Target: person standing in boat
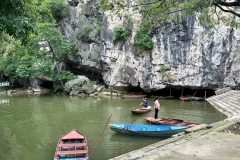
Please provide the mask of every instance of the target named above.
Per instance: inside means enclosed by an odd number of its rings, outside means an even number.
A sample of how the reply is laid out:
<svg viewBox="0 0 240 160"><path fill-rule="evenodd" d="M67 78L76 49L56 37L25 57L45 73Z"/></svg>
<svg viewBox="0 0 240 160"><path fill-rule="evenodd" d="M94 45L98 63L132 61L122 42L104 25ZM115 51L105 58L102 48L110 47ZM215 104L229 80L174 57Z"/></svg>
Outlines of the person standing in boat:
<svg viewBox="0 0 240 160"><path fill-rule="evenodd" d="M154 116L155 120L158 120L158 112L160 109L160 104L158 100L158 95L156 98L155 96L154 103L155 115Z"/></svg>

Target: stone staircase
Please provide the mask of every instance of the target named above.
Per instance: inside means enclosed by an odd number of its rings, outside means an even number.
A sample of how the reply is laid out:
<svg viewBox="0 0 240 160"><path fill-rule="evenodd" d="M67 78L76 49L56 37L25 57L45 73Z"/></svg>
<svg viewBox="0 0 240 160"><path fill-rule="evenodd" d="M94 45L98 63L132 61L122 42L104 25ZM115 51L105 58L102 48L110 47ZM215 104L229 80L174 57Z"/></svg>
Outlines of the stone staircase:
<svg viewBox="0 0 240 160"><path fill-rule="evenodd" d="M235 116L239 116L240 114L240 91L233 90L229 90L229 91L218 95L207 98L206 100L219 111L225 115L229 118Z"/></svg>

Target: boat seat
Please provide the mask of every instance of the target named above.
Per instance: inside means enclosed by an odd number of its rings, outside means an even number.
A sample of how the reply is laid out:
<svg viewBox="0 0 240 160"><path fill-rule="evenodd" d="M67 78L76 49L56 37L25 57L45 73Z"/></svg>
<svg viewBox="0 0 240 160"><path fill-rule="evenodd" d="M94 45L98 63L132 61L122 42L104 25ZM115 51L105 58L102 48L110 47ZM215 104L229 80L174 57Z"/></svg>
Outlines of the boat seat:
<svg viewBox="0 0 240 160"><path fill-rule="evenodd" d="M59 144L58 147L80 147L85 146L88 144L86 143L66 143L64 144Z"/></svg>
<svg viewBox="0 0 240 160"><path fill-rule="evenodd" d="M57 155L69 155L82 154L87 154L88 152L88 150L77 150L75 151L59 151L58 150Z"/></svg>

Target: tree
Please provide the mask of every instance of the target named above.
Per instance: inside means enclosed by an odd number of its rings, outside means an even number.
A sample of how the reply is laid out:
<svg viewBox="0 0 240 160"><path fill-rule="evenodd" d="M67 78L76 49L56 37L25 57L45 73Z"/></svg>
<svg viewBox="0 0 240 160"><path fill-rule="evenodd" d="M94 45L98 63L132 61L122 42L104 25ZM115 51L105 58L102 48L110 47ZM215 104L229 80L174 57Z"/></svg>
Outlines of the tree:
<svg viewBox="0 0 240 160"><path fill-rule="evenodd" d="M64 60L66 59L65 57L72 52L72 49L70 45L69 41L68 41L62 37L61 33L59 32L54 24L50 23L41 23L38 27L39 32L37 41L41 41L46 42L50 49L50 53L52 53L52 56L55 64L54 67L53 79L57 81L56 82L54 85L54 87L63 88L64 86L65 80L70 80L67 78L72 77L72 74L70 72L66 71L67 72L62 72L62 70L66 69L62 66L64 66ZM59 75L59 76L57 79L56 76ZM59 85L60 83L60 87L58 87Z"/></svg>
<svg viewBox="0 0 240 160"><path fill-rule="evenodd" d="M38 16L38 2L42 0L5 0L0 2L0 35L4 32L16 38L19 38L25 40L29 33L33 32L35 27L35 23Z"/></svg>
<svg viewBox="0 0 240 160"><path fill-rule="evenodd" d="M71 47L67 40L63 38L58 30L52 15L50 8L54 6L55 0L47 0L43 4L36 0L7 0L0 4L0 73L8 77L12 82L16 82L18 80L28 82L32 78L41 77L52 78L63 86L63 83L67 80L72 77L71 72L66 71L61 73L62 68L55 64L61 64L64 62L65 56L71 52ZM18 18L22 21L27 23L23 25L14 22ZM57 71L52 73L52 66L54 65ZM57 0L56 3L64 2L64 0ZM19 40L25 40L24 44ZM30 25L30 28L26 27ZM51 3L51 6L48 4Z"/></svg>
<svg viewBox="0 0 240 160"><path fill-rule="evenodd" d="M157 22L171 19L178 20L180 11L186 15L190 15L196 13L200 13L199 16L209 20L204 22L215 24L220 20L231 26L237 27L240 25L234 20L234 16L240 18L240 0L100 0L102 10L111 10L114 14L112 15L118 15L123 16L122 13L124 13L124 16L128 18L129 15L127 13L133 14L133 12L137 12L141 14L145 24L151 24ZM213 21L212 14L215 14L218 19L217 21ZM230 13L228 14L221 14L221 12ZM231 14L233 18L229 18Z"/></svg>

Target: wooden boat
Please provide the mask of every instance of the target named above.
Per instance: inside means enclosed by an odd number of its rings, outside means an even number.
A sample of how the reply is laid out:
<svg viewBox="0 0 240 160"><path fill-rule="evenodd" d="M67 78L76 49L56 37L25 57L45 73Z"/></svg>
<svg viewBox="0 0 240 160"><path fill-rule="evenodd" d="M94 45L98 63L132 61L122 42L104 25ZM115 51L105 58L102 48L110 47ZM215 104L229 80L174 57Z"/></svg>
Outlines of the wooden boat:
<svg viewBox="0 0 240 160"><path fill-rule="evenodd" d="M146 107L148 108L141 107L137 108L131 110L132 113L139 114L147 113L147 112L151 111L151 106Z"/></svg>
<svg viewBox="0 0 240 160"><path fill-rule="evenodd" d="M191 99L189 97L185 96L180 96L180 98L179 96L180 100L185 101L191 101Z"/></svg>
<svg viewBox="0 0 240 160"><path fill-rule="evenodd" d="M61 137L58 142L57 145L54 157L54 160L89 160L88 149L87 140L85 136L75 129L74 129L69 132Z"/></svg>
<svg viewBox="0 0 240 160"><path fill-rule="evenodd" d="M124 94L122 97L122 98L127 99L133 99L142 98L146 97L146 95L138 94Z"/></svg>
<svg viewBox="0 0 240 160"><path fill-rule="evenodd" d="M158 120L154 120L156 119L152 116L148 116L144 118L146 121L152 124L165 125L172 125L185 126L192 127L198 125L197 123L187 122L182 121L184 120L179 119L163 118L159 118Z"/></svg>
<svg viewBox="0 0 240 160"><path fill-rule="evenodd" d="M182 126L164 125L157 125L139 124L133 124L115 123L111 123L110 125L110 129L118 133L129 135L137 136L141 136L160 137L171 137L171 136L180 132L183 132L189 126Z"/></svg>
<svg viewBox="0 0 240 160"><path fill-rule="evenodd" d="M192 100L197 101L203 101L205 99L202 97L188 97Z"/></svg>

